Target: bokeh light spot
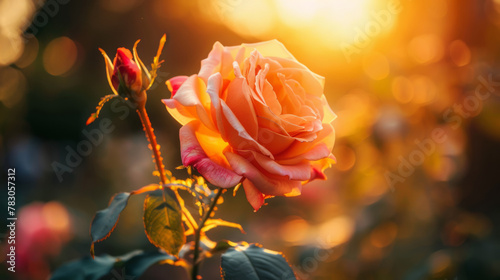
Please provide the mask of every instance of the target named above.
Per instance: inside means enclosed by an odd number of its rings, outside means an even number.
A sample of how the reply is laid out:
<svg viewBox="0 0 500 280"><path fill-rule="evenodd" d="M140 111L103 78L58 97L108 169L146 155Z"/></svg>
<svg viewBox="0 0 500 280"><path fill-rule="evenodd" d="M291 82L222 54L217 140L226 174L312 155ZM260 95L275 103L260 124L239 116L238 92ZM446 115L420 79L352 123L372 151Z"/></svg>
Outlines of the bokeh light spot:
<svg viewBox="0 0 500 280"><path fill-rule="evenodd" d="M370 234L370 240L373 246L380 248L386 247L392 243L396 237L397 236L398 228L396 224L392 222L388 222L386 223L381 225L374 229Z"/></svg>
<svg viewBox="0 0 500 280"><path fill-rule="evenodd" d="M350 217L346 216L338 216L328 221L320 226L319 230L318 235L325 245L329 247L333 247L339 245L348 241L352 235L354 231L354 223Z"/></svg>
<svg viewBox="0 0 500 280"><path fill-rule="evenodd" d="M21 55L23 50L23 46L22 39L16 36L9 36L1 32L0 33L0 45L1 49L0 54L0 65L8 65L13 62L17 60Z"/></svg>
<svg viewBox="0 0 500 280"><path fill-rule="evenodd" d="M70 224L70 220L69 215L65 207L61 203L54 201L44 204L42 210L42 214L46 222L47 226L53 230L57 231L61 231L63 232L69 229Z"/></svg>
<svg viewBox="0 0 500 280"><path fill-rule="evenodd" d="M408 46L408 51L410 55L417 63L424 64L435 62L441 59L444 53L444 47L442 41L440 37L434 34L425 34L416 37L412 39Z"/></svg>
<svg viewBox="0 0 500 280"><path fill-rule="evenodd" d="M336 102L334 110L336 114L343 117L335 119L335 127L337 136L342 137L354 134L373 123L375 118L373 105L367 93L360 89L355 89L345 95Z"/></svg>
<svg viewBox="0 0 500 280"><path fill-rule="evenodd" d="M390 68L389 63L387 59L383 54L376 52L372 52L364 57L363 62L363 68L365 72L371 79L376 80L381 80L387 77L390 72Z"/></svg>
<svg viewBox="0 0 500 280"><path fill-rule="evenodd" d="M34 13L35 9L34 1L28 0L19 0L15 1L0 1L0 65L9 65L18 59L22 55L24 44L24 38L22 37L22 33L26 26L27 22L30 22L32 14Z"/></svg>
<svg viewBox="0 0 500 280"><path fill-rule="evenodd" d="M74 65L77 59L78 52L76 44L70 38L66 37L60 37L51 41L47 46L43 54L43 63L45 68L48 73L55 76L59 76L64 74L68 72Z"/></svg>
<svg viewBox="0 0 500 280"><path fill-rule="evenodd" d="M285 242L296 243L304 240L307 236L309 228L309 224L305 220L297 216L293 216L288 218L280 228L280 234L282 238Z"/></svg>
<svg viewBox="0 0 500 280"><path fill-rule="evenodd" d="M412 82L414 87L415 93L414 101L417 103L422 104L428 103L434 100L436 96L437 92L437 88L435 84L428 76L420 75L415 75L410 78Z"/></svg>
<svg viewBox="0 0 500 280"><path fill-rule="evenodd" d="M455 40L450 44L449 48L449 52L452 60L455 65L460 67L469 64L471 59L471 52L469 48L463 41L459 40Z"/></svg>
<svg viewBox="0 0 500 280"><path fill-rule="evenodd" d="M0 68L0 100L5 106L10 108L18 103L24 96L26 92L26 88L27 82L25 77L22 72L18 70L11 67L7 67L3 68Z"/></svg>
<svg viewBox="0 0 500 280"><path fill-rule="evenodd" d="M430 14L436 18L442 18L446 16L448 12L448 5L446 0L434 0L432 3L432 7L431 9L432 13Z"/></svg>
<svg viewBox="0 0 500 280"><path fill-rule="evenodd" d="M347 171L351 169L354 165L356 161L356 156L354 150L349 147L345 145L336 145L334 148L333 152L339 160L334 166L339 170L342 171Z"/></svg>
<svg viewBox="0 0 500 280"><path fill-rule="evenodd" d="M27 67L32 64L38 55L39 49L39 45L38 40L34 37L28 40L25 45L24 50L20 58L15 63L19 68L23 68Z"/></svg>
<svg viewBox="0 0 500 280"><path fill-rule="evenodd" d="M397 76L399 77L394 78L392 84L392 92L396 100L401 103L407 103L411 102L414 97L414 90L412 82L407 78L402 76Z"/></svg>

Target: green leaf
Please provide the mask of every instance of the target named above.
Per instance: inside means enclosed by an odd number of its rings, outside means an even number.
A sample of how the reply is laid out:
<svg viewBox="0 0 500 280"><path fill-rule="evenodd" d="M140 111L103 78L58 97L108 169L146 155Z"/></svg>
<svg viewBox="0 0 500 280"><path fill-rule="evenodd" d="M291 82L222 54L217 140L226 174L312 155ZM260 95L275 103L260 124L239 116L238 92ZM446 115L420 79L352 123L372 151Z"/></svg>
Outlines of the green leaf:
<svg viewBox="0 0 500 280"><path fill-rule="evenodd" d="M101 241L107 238L115 228L119 218L119 216L126 206L131 195L144 193L153 191L157 190L160 186L156 184L152 184L143 187L138 190L134 191L130 193L126 192L119 193L113 196L109 205L106 209L101 210L97 212L93 219L91 224L90 233L92 241L91 248L91 256L94 257L94 243Z"/></svg>
<svg viewBox="0 0 500 280"><path fill-rule="evenodd" d="M161 251L152 251L150 252L145 252L139 255L134 256L127 261L125 263L123 267L124 274L128 276L132 276L133 278L141 276L150 266L156 263L165 261L167 260L171 261L170 264L172 264L178 260L176 257L165 253Z"/></svg>
<svg viewBox="0 0 500 280"><path fill-rule="evenodd" d="M240 245L235 247L230 248L222 255L221 266L222 279L227 280L274 280L278 279L287 280L295 280L296 278L293 271L281 253L265 249L254 244L244 246Z"/></svg>
<svg viewBox="0 0 500 280"><path fill-rule="evenodd" d="M218 253L226 251L230 248L237 246L237 244L231 241L227 240L221 240L216 243L210 251L211 255L212 254Z"/></svg>
<svg viewBox="0 0 500 280"><path fill-rule="evenodd" d="M168 188L164 188L163 191L157 191L147 196L144 205L144 225L147 237L152 244L164 250L171 255L177 256L181 248L186 241L184 230L182 223L182 214L180 206L174 192Z"/></svg>
<svg viewBox="0 0 500 280"><path fill-rule="evenodd" d="M213 241L209 239L206 235L202 234L200 238L200 246L202 249L202 256L205 257L209 258L213 256L214 254L221 253L225 252L226 250L232 247L238 246L240 244L227 240L223 240L216 242Z"/></svg>
<svg viewBox="0 0 500 280"><path fill-rule="evenodd" d="M53 273L51 280L63 280L67 279L82 280L90 280L99 279L107 274L113 267L116 260L113 256L105 255L103 256L99 256L93 259L89 256L83 258L79 260L73 261L62 266Z"/></svg>
<svg viewBox="0 0 500 280"><path fill-rule="evenodd" d="M135 279L140 276L152 265L159 262L170 260L173 262L177 260L175 257L164 253L160 251L145 252L139 251L135 251L126 255L117 257L106 255L96 257L95 260L88 256L81 259L70 262L62 266L54 272L50 279L53 280L97 280L103 277L108 276L109 279Z"/></svg>
<svg viewBox="0 0 500 280"><path fill-rule="evenodd" d="M122 192L117 194L112 198L108 208L98 211L94 217L92 221L91 226L90 233L92 241L91 248L91 254L94 258L94 243L101 241L107 238L111 233L114 229L118 221L120 213L123 211L127 204L130 197L130 193L126 192Z"/></svg>

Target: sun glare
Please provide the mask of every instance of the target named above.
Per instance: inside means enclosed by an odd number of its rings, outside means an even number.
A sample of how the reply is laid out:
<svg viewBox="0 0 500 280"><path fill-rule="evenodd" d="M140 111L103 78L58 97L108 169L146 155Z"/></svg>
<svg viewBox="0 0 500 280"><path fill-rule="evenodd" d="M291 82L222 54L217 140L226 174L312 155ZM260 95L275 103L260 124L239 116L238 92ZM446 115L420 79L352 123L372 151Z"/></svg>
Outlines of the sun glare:
<svg viewBox="0 0 500 280"><path fill-rule="evenodd" d="M316 36L324 42L328 47L337 48L343 43L350 44L355 40L358 29L363 29L370 19L370 14L369 14L373 0L342 0L326 1L316 0L324 5L321 10L322 12L319 16L315 18L315 24L317 28Z"/></svg>
<svg viewBox="0 0 500 280"><path fill-rule="evenodd" d="M287 25L294 28L301 27L305 24L310 24L317 15L320 10L320 1L316 0L277 0L278 12L281 21Z"/></svg>
<svg viewBox="0 0 500 280"><path fill-rule="evenodd" d="M326 8L325 6L324 12L328 15L324 18L329 20L331 24L337 24L343 26L352 26L357 24L361 24L368 19L368 9L370 4L370 0L338 0L334 1L324 1Z"/></svg>
<svg viewBox="0 0 500 280"><path fill-rule="evenodd" d="M283 37L289 37L293 40L308 41L314 40L330 48L340 49L342 44L352 44L360 37L359 33L366 33L366 29L374 28L373 24L377 24L376 28L381 30L368 30L368 32L377 33L374 37L391 27L395 18L384 18L388 24L378 24L376 17L384 8L382 4L388 1L378 0L275 0L267 1L263 0L249 1L234 0L229 2L225 0L212 0L216 16L211 19L217 19L235 32L242 36L260 39L264 39L272 35L278 34Z"/></svg>
<svg viewBox="0 0 500 280"><path fill-rule="evenodd" d="M351 44L356 38L358 30L364 30L366 25L371 19L371 14L375 9L375 5L378 0L332 0L328 1L324 0L276 0L276 8L282 22L288 26L298 30L307 28L309 39L317 42L321 42L331 48L339 48L342 43Z"/></svg>

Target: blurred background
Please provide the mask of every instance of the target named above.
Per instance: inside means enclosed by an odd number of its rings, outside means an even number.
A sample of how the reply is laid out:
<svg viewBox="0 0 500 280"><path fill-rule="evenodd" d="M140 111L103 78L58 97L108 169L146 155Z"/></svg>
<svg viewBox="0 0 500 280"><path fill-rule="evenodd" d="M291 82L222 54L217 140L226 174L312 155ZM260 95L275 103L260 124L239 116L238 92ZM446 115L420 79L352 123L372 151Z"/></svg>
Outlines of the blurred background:
<svg viewBox="0 0 500 280"><path fill-rule="evenodd" d="M165 158L165 166L171 170L180 165L178 125L169 115L160 101L170 95L164 83L170 76L195 74L215 41L230 45L274 39L281 41L299 61L326 78L325 95L338 117L334 125L337 137L334 151L339 162L327 171L328 180L309 184L301 197L269 199L267 205L254 213L240 189L235 198L228 192L217 216L242 225L247 235L232 229L217 229L212 232L211 238L262 243L266 248L284 252L300 279L500 279L500 179L498 175L500 152L500 1L494 0L207 0L88 0L0 0L0 152L2 182L7 182L7 168L16 168L17 262L15 275L2 266L1 279L44 279L64 262L89 255L89 224L95 212L105 207L113 193L132 190L158 181L139 119L134 113L124 118L107 104L96 122L86 128L85 123L102 96L111 93L99 47L113 56L117 47L132 48L134 41L141 38L138 51L147 66L153 60L161 34L168 34L158 81L148 95L148 110ZM136 249L152 249L142 229L142 197L133 197L110 238L96 245L96 254L122 255ZM97 129L104 118L112 120L113 130L63 169L56 163L67 164L67 155L88 137L83 132ZM140 279L182 279L182 269L155 265ZM220 279L218 256L203 263L202 272L204 279ZM0 259L5 267L6 247L4 229ZM186 177L185 171L174 169L176 177ZM6 205L8 192L4 188L1 204ZM0 216L6 222L7 212L2 209Z"/></svg>

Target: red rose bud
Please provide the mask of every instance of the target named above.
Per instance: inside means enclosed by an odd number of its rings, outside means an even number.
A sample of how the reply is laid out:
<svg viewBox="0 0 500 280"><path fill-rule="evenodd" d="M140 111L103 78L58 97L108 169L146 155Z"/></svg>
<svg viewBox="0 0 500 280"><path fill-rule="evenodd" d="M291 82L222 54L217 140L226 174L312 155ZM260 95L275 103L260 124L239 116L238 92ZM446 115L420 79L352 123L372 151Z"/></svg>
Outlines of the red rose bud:
<svg viewBox="0 0 500 280"><path fill-rule="evenodd" d="M113 73L111 79L112 84L114 88L118 93L121 97L128 98L133 97L134 100L139 101L135 99L142 97L142 73L140 68L134 61L131 53L128 49L124 48L118 48L116 55L113 62Z"/></svg>

